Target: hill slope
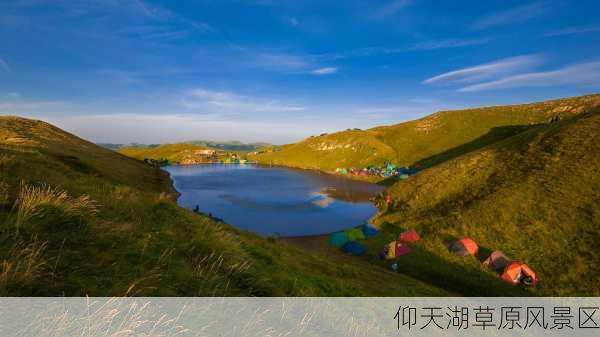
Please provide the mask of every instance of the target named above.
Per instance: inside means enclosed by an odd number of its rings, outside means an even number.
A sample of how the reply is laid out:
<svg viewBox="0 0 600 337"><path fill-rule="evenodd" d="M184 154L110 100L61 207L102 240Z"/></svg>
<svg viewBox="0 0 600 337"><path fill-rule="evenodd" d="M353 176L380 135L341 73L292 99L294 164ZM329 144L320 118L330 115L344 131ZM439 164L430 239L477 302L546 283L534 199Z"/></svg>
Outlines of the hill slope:
<svg viewBox="0 0 600 337"><path fill-rule="evenodd" d="M82 296L146 295L151 296L247 295L445 295L444 290L365 262L345 257L328 257L303 251L276 240L261 238L178 207L174 201L170 181L165 173L141 162L97 146L43 122L13 117L0 117L0 295L53 295Z"/></svg>
<svg viewBox="0 0 600 337"><path fill-rule="evenodd" d="M172 144L165 144L154 147L137 147L139 146L119 148L118 152L124 155L141 160L148 158L157 160L162 159L166 159L173 163L178 163L194 155L195 151L207 149L207 147L186 143L176 143Z"/></svg>
<svg viewBox="0 0 600 337"><path fill-rule="evenodd" d="M524 260L537 270L542 280L536 292L546 295L600 295L600 252L600 165L600 107L557 123L533 126L517 135L428 169L408 180L397 183L386 192L395 200L388 208L382 203L384 210L377 222L395 228L417 228L428 240L424 241L426 250L440 257L428 274L421 270L411 274L411 261L406 261L404 272L425 280L448 279L442 271L445 264L465 262L449 254L446 245L449 241L466 236L473 237L483 248L503 250L511 258Z"/></svg>
<svg viewBox="0 0 600 337"><path fill-rule="evenodd" d="M428 167L519 133L529 125L548 122L553 116L569 117L583 112L600 105L600 95L591 95L523 105L503 106L439 112L418 120L370 129L364 131L350 130L306 139L298 143L283 146L277 150L264 152L251 158L260 162L281 165L332 171L338 167L364 167L370 165L380 165L388 161L403 165L421 164Z"/></svg>

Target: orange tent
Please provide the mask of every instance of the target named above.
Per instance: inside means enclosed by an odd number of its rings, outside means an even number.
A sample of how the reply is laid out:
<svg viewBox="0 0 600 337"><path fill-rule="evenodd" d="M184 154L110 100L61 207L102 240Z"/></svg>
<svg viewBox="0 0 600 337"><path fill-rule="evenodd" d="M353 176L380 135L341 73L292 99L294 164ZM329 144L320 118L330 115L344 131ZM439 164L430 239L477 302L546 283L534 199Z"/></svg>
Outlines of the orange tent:
<svg viewBox="0 0 600 337"><path fill-rule="evenodd" d="M412 230L408 230L410 231L406 231L400 234L398 240L404 242L408 243L413 242L419 241L421 239L419 235L416 231Z"/></svg>
<svg viewBox="0 0 600 337"><path fill-rule="evenodd" d="M468 238L464 238L454 243L450 248L451 251L455 254L461 256L473 255L477 254L478 250L478 246L477 245L472 239Z"/></svg>
<svg viewBox="0 0 600 337"><path fill-rule="evenodd" d="M507 282L515 285L522 284L530 286L534 286L538 283L538 279L534 271L527 265L521 262L513 261L507 265L502 274L501 279Z"/></svg>
<svg viewBox="0 0 600 337"><path fill-rule="evenodd" d="M501 273L510 262L510 259L501 251L495 251L490 254L490 255L483 263L483 265L488 267L493 270L499 273Z"/></svg>

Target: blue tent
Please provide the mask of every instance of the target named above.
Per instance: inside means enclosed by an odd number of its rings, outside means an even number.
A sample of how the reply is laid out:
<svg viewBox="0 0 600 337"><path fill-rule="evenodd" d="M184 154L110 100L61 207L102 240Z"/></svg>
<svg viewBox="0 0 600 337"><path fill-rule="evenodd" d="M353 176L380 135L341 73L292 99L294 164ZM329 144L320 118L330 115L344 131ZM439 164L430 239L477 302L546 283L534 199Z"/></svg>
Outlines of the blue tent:
<svg viewBox="0 0 600 337"><path fill-rule="evenodd" d="M345 232L335 232L337 233L332 233L330 236L329 243L334 246L338 247L342 247L343 246L348 242L348 238Z"/></svg>
<svg viewBox="0 0 600 337"><path fill-rule="evenodd" d="M371 237L377 235L378 231L372 224L366 224L362 226L362 230L365 237Z"/></svg>
<svg viewBox="0 0 600 337"><path fill-rule="evenodd" d="M359 256L359 255L363 255L366 251L366 247L363 245L355 241L348 241L342 248L343 251L349 254Z"/></svg>

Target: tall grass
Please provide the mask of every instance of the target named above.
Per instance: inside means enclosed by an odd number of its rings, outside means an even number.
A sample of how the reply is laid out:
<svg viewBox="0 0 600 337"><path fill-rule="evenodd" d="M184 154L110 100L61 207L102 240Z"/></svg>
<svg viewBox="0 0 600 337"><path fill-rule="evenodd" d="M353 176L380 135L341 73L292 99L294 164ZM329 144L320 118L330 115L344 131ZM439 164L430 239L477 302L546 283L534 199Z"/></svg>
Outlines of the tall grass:
<svg viewBox="0 0 600 337"><path fill-rule="evenodd" d="M207 284L212 286L211 295L214 296L223 296L227 294L232 282L234 282L233 278L237 275L244 274L251 266L248 261L241 261L227 264L223 255L212 252L213 253L198 257L194 265L193 275L196 280L201 280Z"/></svg>
<svg viewBox="0 0 600 337"><path fill-rule="evenodd" d="M65 216L82 219L88 216L97 214L98 209L97 204L86 195L75 198L70 197L67 192L44 184L40 186L30 185L22 183L20 189L18 197L13 207L14 216L14 226L16 231L19 232L20 228L31 220L37 217L42 217L44 214L45 206L50 206L61 210Z"/></svg>
<svg viewBox="0 0 600 337"><path fill-rule="evenodd" d="M46 263L43 254L46 248L47 243L39 241L35 238L29 242L19 241L15 242L6 254L0 260L0 288L5 289L9 284L13 284L23 286L30 283L38 277L42 273Z"/></svg>

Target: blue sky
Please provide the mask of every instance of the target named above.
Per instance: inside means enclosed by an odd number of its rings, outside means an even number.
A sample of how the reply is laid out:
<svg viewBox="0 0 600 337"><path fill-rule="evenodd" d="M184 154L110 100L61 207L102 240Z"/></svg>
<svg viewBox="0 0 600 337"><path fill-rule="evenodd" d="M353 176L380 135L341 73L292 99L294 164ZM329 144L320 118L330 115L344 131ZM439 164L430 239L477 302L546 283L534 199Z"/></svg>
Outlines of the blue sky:
<svg viewBox="0 0 600 337"><path fill-rule="evenodd" d="M600 88L600 1L436 1L414 0L363 1L257 1L64 0L9 0L0 2L0 114L14 114L47 120L88 139L99 142L171 142L195 139L292 142L313 134L355 127L363 128L414 119L442 109L526 102L598 92Z"/></svg>

